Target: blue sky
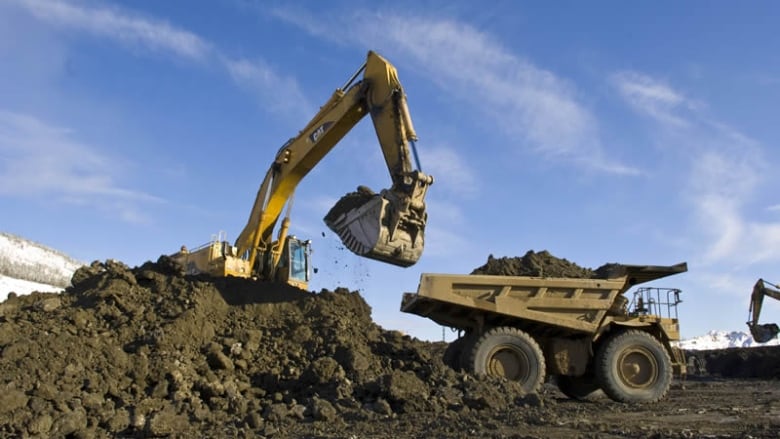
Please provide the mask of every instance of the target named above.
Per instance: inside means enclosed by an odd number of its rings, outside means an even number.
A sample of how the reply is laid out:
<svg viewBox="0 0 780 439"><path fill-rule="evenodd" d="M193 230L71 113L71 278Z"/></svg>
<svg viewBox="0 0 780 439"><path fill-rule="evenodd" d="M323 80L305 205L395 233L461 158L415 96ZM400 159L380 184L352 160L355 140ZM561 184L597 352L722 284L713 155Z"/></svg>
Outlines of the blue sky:
<svg viewBox="0 0 780 439"><path fill-rule="evenodd" d="M240 0L131 2L0 0L0 229L48 245L83 261L118 259L132 266L177 250L183 244L197 246L222 230L234 241L245 224L258 187L277 149L298 131L362 63L368 50L375 50L395 64L408 96L422 169L437 179L429 191L425 254L415 266L403 269L349 254L321 221L331 204L361 184L378 190L390 184L369 118L361 122L299 185L293 209L292 233L312 239L317 273L310 289L344 287L360 291L372 307L375 322L422 338L441 339L442 329L430 321L398 311L402 292L415 290L421 272L468 273L490 256L522 256L527 250L545 251L593 269L607 262L664 265L687 261L690 271L653 284L683 288L680 323L685 339L713 329L745 330L750 290L758 277L780 283L780 196L777 104L780 100L780 4L768 1L542 2L375 1L285 2ZM763 313L765 321L780 321L780 304L768 302Z"/></svg>

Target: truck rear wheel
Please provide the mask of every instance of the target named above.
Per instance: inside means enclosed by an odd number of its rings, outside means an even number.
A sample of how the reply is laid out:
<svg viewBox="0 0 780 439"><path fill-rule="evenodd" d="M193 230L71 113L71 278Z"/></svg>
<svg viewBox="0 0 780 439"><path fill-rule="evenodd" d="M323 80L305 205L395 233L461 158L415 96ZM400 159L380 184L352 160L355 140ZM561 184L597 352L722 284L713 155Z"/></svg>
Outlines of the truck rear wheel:
<svg viewBox="0 0 780 439"><path fill-rule="evenodd" d="M515 328L507 327L500 327L489 330L478 339L471 350L468 369L477 374L496 376L519 382L526 393L537 392L544 382L545 374L545 360L541 349L534 339L528 334Z"/></svg>
<svg viewBox="0 0 780 439"><path fill-rule="evenodd" d="M599 385L610 398L616 401L629 403L646 402L655 402L665 397L671 384L673 371L669 355L660 342L648 333L635 330L629 330L609 339L599 348L596 358L596 377Z"/></svg>
<svg viewBox="0 0 780 439"><path fill-rule="evenodd" d="M599 385L594 376L590 375L578 376L572 376L560 375L555 378L559 389L564 395L572 399L581 400L587 400L593 398L600 389Z"/></svg>

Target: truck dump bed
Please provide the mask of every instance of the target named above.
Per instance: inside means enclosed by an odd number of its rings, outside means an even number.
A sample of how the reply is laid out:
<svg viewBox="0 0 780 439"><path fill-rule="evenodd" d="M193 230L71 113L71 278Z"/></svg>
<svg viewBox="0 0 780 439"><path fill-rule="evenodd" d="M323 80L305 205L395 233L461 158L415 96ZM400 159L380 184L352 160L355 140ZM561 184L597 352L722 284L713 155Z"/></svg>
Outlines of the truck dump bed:
<svg viewBox="0 0 780 439"><path fill-rule="evenodd" d="M404 293L400 311L427 317L441 325L461 329L471 328L478 319L493 326L527 326L552 334L594 334L606 315L625 315L628 301L623 295L631 286L687 271L687 263L681 263L671 266L627 265L615 265L605 279L554 278L515 276L436 274L422 273L417 293Z"/></svg>

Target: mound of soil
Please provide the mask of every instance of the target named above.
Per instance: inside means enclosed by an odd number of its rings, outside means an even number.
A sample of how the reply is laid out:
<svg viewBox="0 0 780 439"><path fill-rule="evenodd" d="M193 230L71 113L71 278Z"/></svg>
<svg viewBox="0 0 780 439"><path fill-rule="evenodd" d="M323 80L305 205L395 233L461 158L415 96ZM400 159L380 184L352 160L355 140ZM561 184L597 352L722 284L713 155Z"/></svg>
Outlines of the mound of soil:
<svg viewBox="0 0 780 439"><path fill-rule="evenodd" d="M512 382L463 374L444 366L440 358L447 344L421 341L380 327L371 320L371 309L358 293L342 289L317 293L245 279L185 276L180 267L163 257L133 269L114 261L96 262L75 272L71 287L61 294L34 293L0 302L0 437L61 438L217 437L324 438L434 437L447 438L517 438L776 437L780 424L780 387L776 378L761 381L731 380L714 375L674 384L667 400L651 405L625 405L606 399L583 402L566 399L550 381L539 394L525 394ZM541 258L573 274L593 275L550 257ZM552 275L549 266L543 267L544 275Z"/></svg>
<svg viewBox="0 0 780 439"><path fill-rule="evenodd" d="M541 405L537 395L525 395L512 383L458 374L431 356L430 344L378 327L371 319L371 309L358 293L341 289L316 293L245 279L184 276L181 269L165 257L132 269L116 261L97 262L74 273L73 286L60 295L39 293L11 298L0 305L0 436L26 437L165 436L282 435L297 431L325 431L352 423L418 412L460 414L522 404Z"/></svg>
<svg viewBox="0 0 780 439"><path fill-rule="evenodd" d="M556 257L545 250L538 252L529 249L523 257L506 257L496 258L492 255L488 256L487 262L483 265L474 269L471 274L514 276L584 278L608 278L620 264L612 263L605 264L595 270L590 268L582 267L563 258Z"/></svg>
<svg viewBox="0 0 780 439"><path fill-rule="evenodd" d="M759 346L757 347L686 351L686 357L688 361L689 374L695 375L728 378L739 378L780 379L780 346Z"/></svg>

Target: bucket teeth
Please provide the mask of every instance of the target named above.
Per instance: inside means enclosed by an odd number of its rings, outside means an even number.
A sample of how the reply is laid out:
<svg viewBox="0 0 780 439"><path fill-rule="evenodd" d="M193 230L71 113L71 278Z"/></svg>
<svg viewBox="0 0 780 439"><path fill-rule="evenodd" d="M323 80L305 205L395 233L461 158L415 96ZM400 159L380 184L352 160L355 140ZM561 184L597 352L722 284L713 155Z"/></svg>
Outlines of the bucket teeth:
<svg viewBox="0 0 780 439"><path fill-rule="evenodd" d="M364 245L355 237L350 233L348 227L343 227L338 233L338 235L342 241L343 244L351 251L359 255L365 254L369 249Z"/></svg>

